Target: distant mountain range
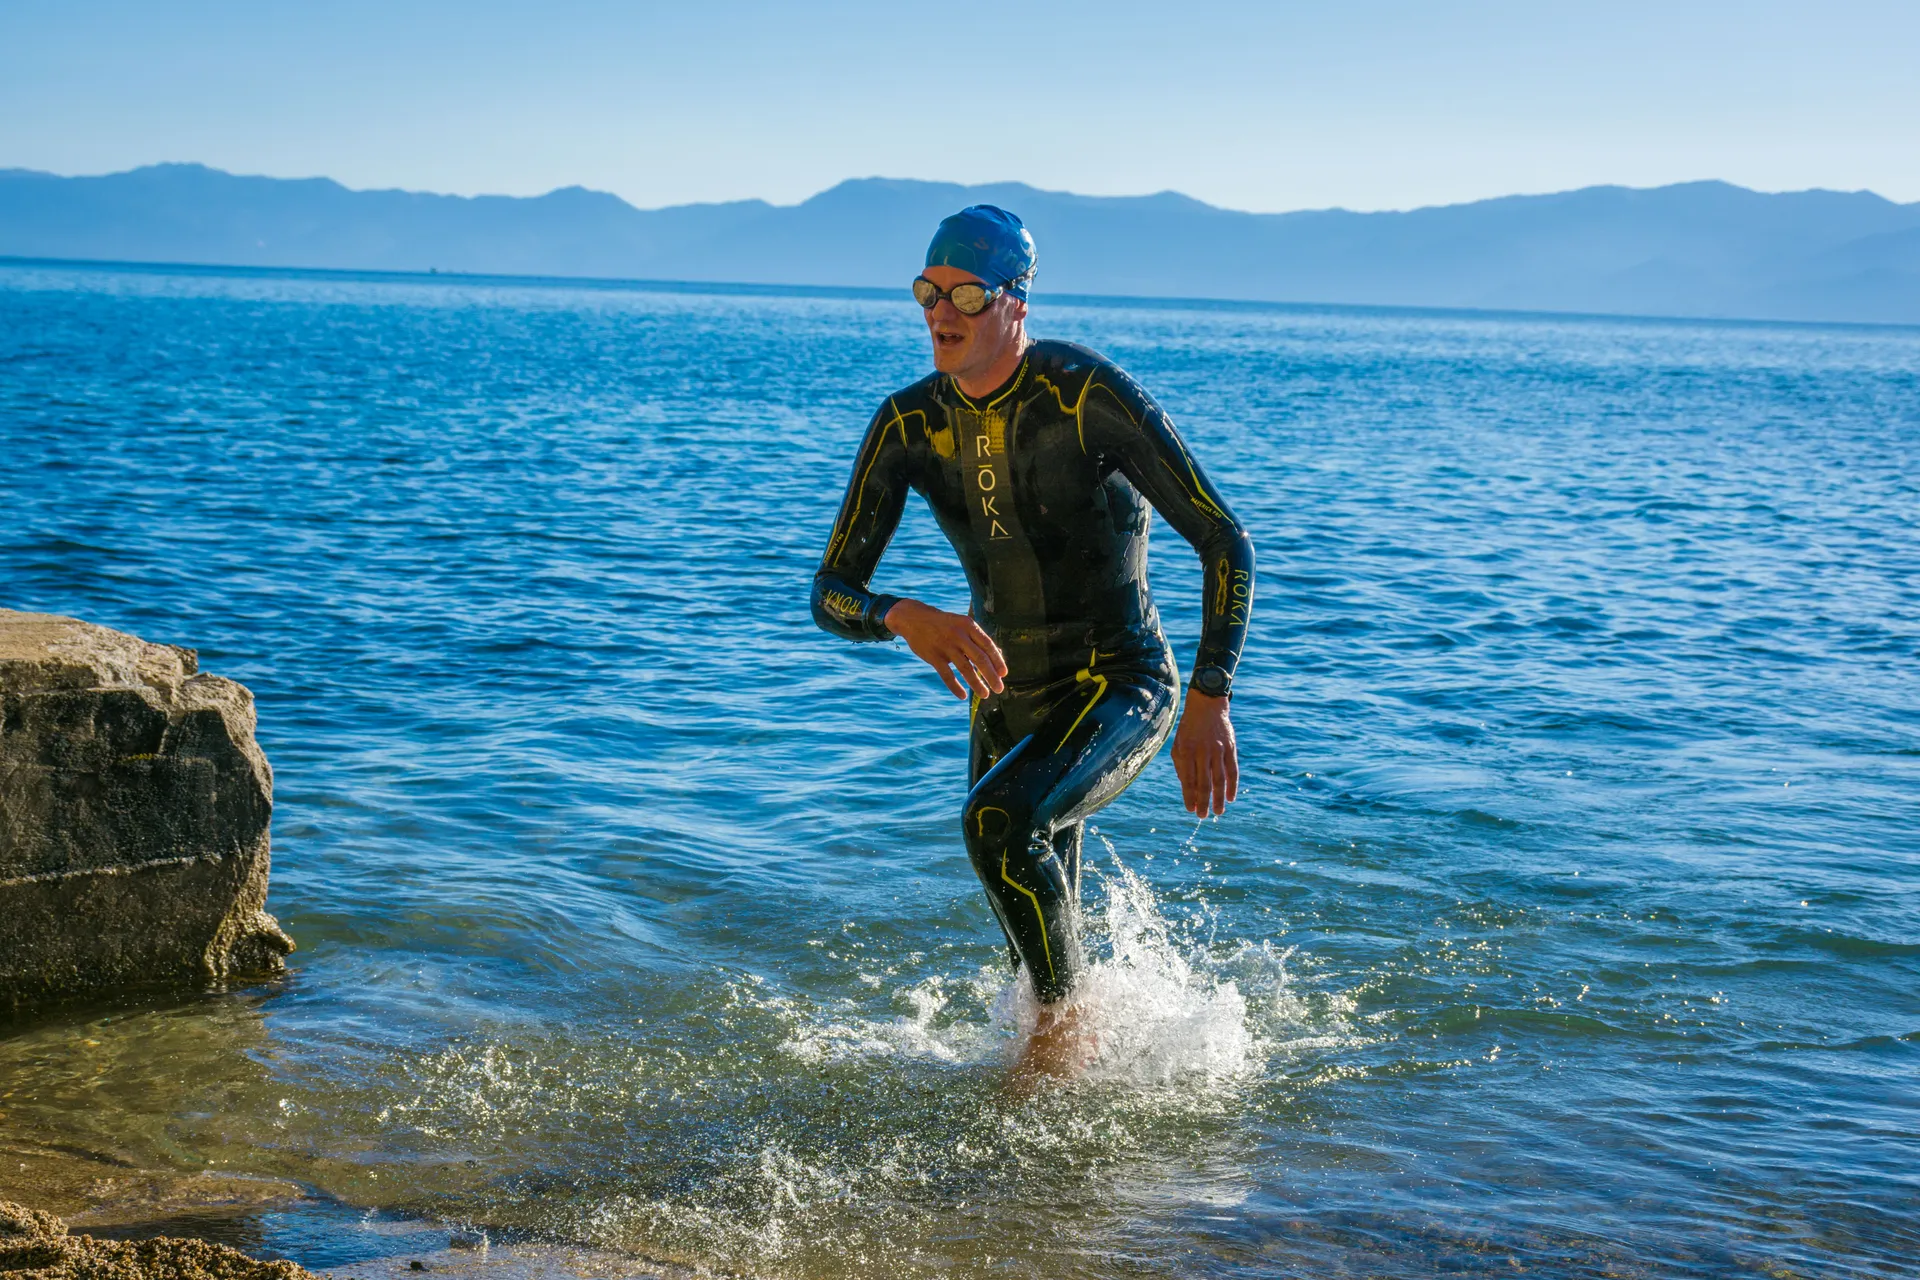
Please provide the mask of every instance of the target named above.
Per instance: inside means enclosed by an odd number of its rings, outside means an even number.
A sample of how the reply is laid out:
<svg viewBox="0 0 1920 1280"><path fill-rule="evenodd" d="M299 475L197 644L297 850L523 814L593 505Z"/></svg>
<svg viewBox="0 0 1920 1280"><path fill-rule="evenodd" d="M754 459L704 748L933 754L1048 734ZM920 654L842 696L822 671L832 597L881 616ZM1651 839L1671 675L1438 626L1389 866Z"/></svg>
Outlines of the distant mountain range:
<svg viewBox="0 0 1920 1280"><path fill-rule="evenodd" d="M196 165L166 164L94 178L0 169L0 255L124 261L792 284L904 287L938 218L970 202L1000 203L1028 221L1040 248L1039 292L1721 317L1920 323L1920 204L1898 204L1868 192L1759 193L1717 181L1638 189L1607 186L1390 213L1319 211L1261 215L1220 209L1178 194L1094 198L1009 183L974 186L887 179L848 180L793 207L749 201L640 210L611 195L573 186L529 199L350 190L331 180L243 177Z"/></svg>

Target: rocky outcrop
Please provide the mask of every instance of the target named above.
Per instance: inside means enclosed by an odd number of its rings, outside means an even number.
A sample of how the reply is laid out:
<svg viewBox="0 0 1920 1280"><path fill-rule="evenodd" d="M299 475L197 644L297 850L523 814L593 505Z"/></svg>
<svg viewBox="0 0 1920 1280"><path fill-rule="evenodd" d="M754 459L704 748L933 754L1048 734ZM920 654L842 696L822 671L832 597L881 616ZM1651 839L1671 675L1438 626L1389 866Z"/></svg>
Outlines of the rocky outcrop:
<svg viewBox="0 0 1920 1280"><path fill-rule="evenodd" d="M0 1012L61 997L153 984L202 982L279 972L293 944L265 909L269 868L270 768L254 737L255 716L250 691L232 680L198 673L196 653L55 615L0 611Z"/></svg>
<svg viewBox="0 0 1920 1280"><path fill-rule="evenodd" d="M0 1274L12 1280L314 1280L309 1272L288 1260L260 1261L229 1247L193 1239L158 1238L135 1241L100 1240L90 1236L69 1234L64 1224L51 1214L0 1200Z"/></svg>

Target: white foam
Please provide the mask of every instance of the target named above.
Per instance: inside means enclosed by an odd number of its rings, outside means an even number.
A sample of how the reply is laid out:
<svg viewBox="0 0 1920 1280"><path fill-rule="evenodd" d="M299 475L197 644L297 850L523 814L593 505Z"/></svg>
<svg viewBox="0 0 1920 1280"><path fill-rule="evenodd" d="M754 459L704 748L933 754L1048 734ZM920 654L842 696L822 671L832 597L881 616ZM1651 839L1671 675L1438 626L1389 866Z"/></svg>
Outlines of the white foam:
<svg viewBox="0 0 1920 1280"><path fill-rule="evenodd" d="M1274 1050L1302 1050L1339 1044L1351 1036L1343 1016L1336 1009L1311 1007L1292 993L1287 968L1293 949L1276 949L1269 941L1219 943L1182 935L1168 920L1148 883L1123 863L1104 836L1105 866L1087 865L1090 887L1099 890L1096 908L1083 923L1084 946L1089 958L1070 1002L1095 1051L1084 1081L1142 1086L1233 1081L1257 1074ZM805 1016L796 1009L783 1050L806 1062L898 1055L955 1065L1011 1059L1033 1029L1040 1009L1024 978L989 968L967 978L931 977L895 993L912 1011L892 1018L863 1017L851 1004L839 1018L819 1009ZM1214 913L1200 900L1195 920L1211 925Z"/></svg>
<svg viewBox="0 0 1920 1280"><path fill-rule="evenodd" d="M851 1012L843 1019L819 1016L796 1018L780 1049L807 1063L862 1057L917 1057L951 1065L990 1059L1000 1048L991 1026L981 1021L967 1021L953 1009L957 996L972 995L972 1003L982 1006L987 977L984 973L970 982L956 983L936 974L896 994L912 1006L912 1013L889 1019L863 1018Z"/></svg>

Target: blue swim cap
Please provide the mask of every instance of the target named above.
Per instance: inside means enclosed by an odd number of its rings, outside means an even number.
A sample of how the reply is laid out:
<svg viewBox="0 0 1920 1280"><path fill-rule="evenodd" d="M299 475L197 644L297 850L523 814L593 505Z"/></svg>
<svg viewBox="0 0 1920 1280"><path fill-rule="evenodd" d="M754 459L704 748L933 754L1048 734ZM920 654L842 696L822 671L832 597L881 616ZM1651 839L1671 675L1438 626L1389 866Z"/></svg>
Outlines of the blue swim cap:
<svg viewBox="0 0 1920 1280"><path fill-rule="evenodd" d="M949 266L970 272L991 287L1005 286L1008 293L1025 301L1036 259L1033 239L1016 215L992 205L978 204L942 220L928 248L925 266Z"/></svg>

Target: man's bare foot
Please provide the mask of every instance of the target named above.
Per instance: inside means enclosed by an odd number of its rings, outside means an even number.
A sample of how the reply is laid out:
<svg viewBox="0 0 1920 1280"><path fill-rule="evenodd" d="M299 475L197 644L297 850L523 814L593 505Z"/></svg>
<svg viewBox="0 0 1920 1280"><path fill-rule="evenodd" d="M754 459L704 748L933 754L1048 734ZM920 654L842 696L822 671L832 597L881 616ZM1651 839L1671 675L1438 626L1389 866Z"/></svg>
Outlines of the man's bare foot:
<svg viewBox="0 0 1920 1280"><path fill-rule="evenodd" d="M1046 1079L1063 1080L1076 1077L1092 1064L1098 1050L1097 1038L1085 1024L1083 1014L1077 1006L1064 1003L1042 1008L1035 1028L1023 1045L1009 1081L1009 1088L1020 1094L1032 1094Z"/></svg>

